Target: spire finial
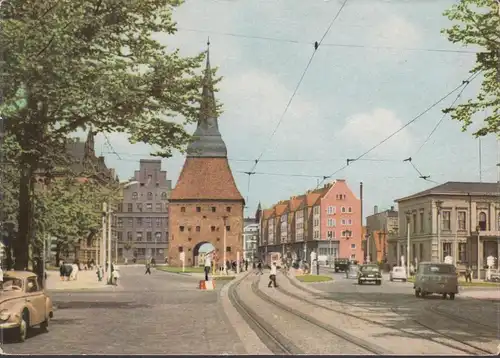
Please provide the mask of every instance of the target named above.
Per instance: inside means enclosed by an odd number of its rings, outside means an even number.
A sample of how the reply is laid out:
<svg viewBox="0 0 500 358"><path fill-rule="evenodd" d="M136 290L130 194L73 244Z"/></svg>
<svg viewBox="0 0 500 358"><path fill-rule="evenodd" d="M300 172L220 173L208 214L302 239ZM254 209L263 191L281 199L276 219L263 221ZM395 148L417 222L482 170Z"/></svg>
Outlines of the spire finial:
<svg viewBox="0 0 500 358"><path fill-rule="evenodd" d="M208 36L207 41L207 46L209 50L210 44L210 40Z"/></svg>

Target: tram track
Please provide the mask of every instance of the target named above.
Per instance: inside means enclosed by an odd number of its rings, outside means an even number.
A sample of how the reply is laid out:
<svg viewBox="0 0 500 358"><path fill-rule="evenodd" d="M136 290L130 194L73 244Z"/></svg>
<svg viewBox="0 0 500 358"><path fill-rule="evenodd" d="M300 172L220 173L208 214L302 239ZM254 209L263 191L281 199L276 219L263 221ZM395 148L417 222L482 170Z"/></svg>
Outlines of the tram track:
<svg viewBox="0 0 500 358"><path fill-rule="evenodd" d="M446 342L430 339L413 332L399 328L370 319L361 317L354 314L320 304L312 300L285 290L280 287L279 290L284 294L317 307L320 307L332 312L382 327L396 330L402 333L408 334L418 338L430 341L468 354L481 356L487 354L491 354L496 353L458 339L448 334L442 332L416 319L407 316L400 312L394 307L390 308L391 312L405 319L410 320L416 324L439 336L443 337L448 340L454 342L454 344ZM287 275L285 275L288 281L295 287L304 292L311 294L317 298L330 300L344 305L373 312L373 310L348 302L331 298L303 287L297 283ZM442 316L446 316L441 312L435 312Z"/></svg>

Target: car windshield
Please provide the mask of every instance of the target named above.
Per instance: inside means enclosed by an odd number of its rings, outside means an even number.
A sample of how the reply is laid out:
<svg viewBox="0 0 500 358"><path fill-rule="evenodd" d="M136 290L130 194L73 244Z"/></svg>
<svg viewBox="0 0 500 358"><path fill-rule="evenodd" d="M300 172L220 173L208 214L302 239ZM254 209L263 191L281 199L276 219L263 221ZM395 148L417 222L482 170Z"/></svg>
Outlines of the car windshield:
<svg viewBox="0 0 500 358"><path fill-rule="evenodd" d="M380 269L376 266L363 266L361 269L361 271L366 272L378 272L379 270Z"/></svg>
<svg viewBox="0 0 500 358"><path fill-rule="evenodd" d="M403 268L397 267L398 268L394 268L394 272L402 272L403 270Z"/></svg>
<svg viewBox="0 0 500 358"><path fill-rule="evenodd" d="M351 265L349 268L350 271L358 271L359 269L360 268L356 265Z"/></svg>
<svg viewBox="0 0 500 358"><path fill-rule="evenodd" d="M453 265L441 265L438 264L434 265L426 265L424 268L424 273L446 274L450 274L455 272L455 269Z"/></svg>
<svg viewBox="0 0 500 358"><path fill-rule="evenodd" d="M18 278L4 276L3 284L2 286L2 290L5 291L21 290L23 285L22 284L22 280Z"/></svg>

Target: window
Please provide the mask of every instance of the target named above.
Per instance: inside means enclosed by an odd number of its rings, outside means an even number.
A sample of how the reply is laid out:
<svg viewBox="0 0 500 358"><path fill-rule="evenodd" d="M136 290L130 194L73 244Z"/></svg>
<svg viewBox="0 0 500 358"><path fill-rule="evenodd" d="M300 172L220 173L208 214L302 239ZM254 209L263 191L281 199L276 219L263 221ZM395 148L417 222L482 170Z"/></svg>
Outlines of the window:
<svg viewBox="0 0 500 358"><path fill-rule="evenodd" d="M117 221L117 226L118 228L122 228L123 226L123 220L122 218L118 218Z"/></svg>
<svg viewBox="0 0 500 358"><path fill-rule="evenodd" d="M145 218L145 224L147 227L151 227L152 226L152 222L151 218Z"/></svg>
<svg viewBox="0 0 500 358"><path fill-rule="evenodd" d="M466 212L464 211L458 211L457 216L458 214L458 230L463 231L467 230L466 229Z"/></svg>
<svg viewBox="0 0 500 358"><path fill-rule="evenodd" d="M183 246L179 246L178 249L179 253L184 252Z"/></svg>
<svg viewBox="0 0 500 358"><path fill-rule="evenodd" d="M467 244L465 243L459 243L458 246L458 260L457 262L461 263L465 263L467 260L466 256L467 250Z"/></svg>
<svg viewBox="0 0 500 358"><path fill-rule="evenodd" d="M148 231L147 234L147 241L152 241L152 232Z"/></svg>
<svg viewBox="0 0 500 358"><path fill-rule="evenodd" d="M137 192L133 192L132 195L132 200L137 200L138 198L138 193Z"/></svg>
<svg viewBox="0 0 500 358"><path fill-rule="evenodd" d="M319 226L320 222L319 223L319 219L314 219L313 222L313 226Z"/></svg>
<svg viewBox="0 0 500 358"><path fill-rule="evenodd" d="M328 215L329 213L330 215L335 213L335 206L328 206L327 211Z"/></svg>
<svg viewBox="0 0 500 358"><path fill-rule="evenodd" d="M151 212L152 212L152 203L147 203L146 206L146 211Z"/></svg>
<svg viewBox="0 0 500 358"><path fill-rule="evenodd" d="M201 227L200 226L196 226L196 231L199 232L201 231Z"/></svg>
<svg viewBox="0 0 500 358"><path fill-rule="evenodd" d="M344 237L351 237L352 232L348 230L343 230L341 236Z"/></svg>
<svg viewBox="0 0 500 358"><path fill-rule="evenodd" d="M132 203L128 203L127 206L127 211L129 212L133 212L133 205Z"/></svg>
<svg viewBox="0 0 500 358"><path fill-rule="evenodd" d="M143 233L141 232L137 232L136 235L136 241L142 241L143 237Z"/></svg>
<svg viewBox="0 0 500 358"><path fill-rule="evenodd" d="M352 213L352 207L348 207L348 213Z"/></svg>
<svg viewBox="0 0 500 358"><path fill-rule="evenodd" d="M117 232L117 240L119 241L123 241L123 232Z"/></svg>
<svg viewBox="0 0 500 358"><path fill-rule="evenodd" d="M142 203L138 203L137 206L138 211L142 212L143 208L143 204Z"/></svg>
<svg viewBox="0 0 500 358"><path fill-rule="evenodd" d="M420 232L423 233L424 231L424 213L422 210L419 214L419 220L420 228Z"/></svg>
<svg viewBox="0 0 500 358"><path fill-rule="evenodd" d="M341 208L341 212L344 213L346 212L346 208L342 206Z"/></svg>
<svg viewBox="0 0 500 358"><path fill-rule="evenodd" d="M226 211L229 212L231 212L231 207L226 207Z"/></svg>
<svg viewBox="0 0 500 358"><path fill-rule="evenodd" d="M424 245L425 244L421 243L419 245L419 261L423 261L424 255Z"/></svg>
<svg viewBox="0 0 500 358"><path fill-rule="evenodd" d="M313 214L315 215L319 215L320 213L320 208L319 206L315 206L313 209Z"/></svg>
<svg viewBox="0 0 500 358"><path fill-rule="evenodd" d="M168 242L168 236L169 238L168 232L165 232L165 241Z"/></svg>
<svg viewBox="0 0 500 358"><path fill-rule="evenodd" d="M216 228L215 226L211 226L211 231L214 232L215 232Z"/></svg>
<svg viewBox="0 0 500 358"><path fill-rule="evenodd" d="M133 227L133 218L129 218L127 219L128 225L129 227Z"/></svg>
<svg viewBox="0 0 500 358"><path fill-rule="evenodd" d="M229 246L226 247L226 252L231 252L231 247Z"/></svg>
<svg viewBox="0 0 500 358"><path fill-rule="evenodd" d="M352 259L350 260L356 260L356 255L355 254L351 254L350 258Z"/></svg>
<svg viewBox="0 0 500 358"><path fill-rule="evenodd" d="M166 192L162 192L161 194L161 198L162 200L166 200L167 198L167 193Z"/></svg>
<svg viewBox="0 0 500 358"><path fill-rule="evenodd" d="M352 219L348 219L348 225L352 225Z"/></svg>
<svg viewBox="0 0 500 358"><path fill-rule="evenodd" d="M201 212L201 207L196 207L196 212Z"/></svg>
<svg viewBox="0 0 500 358"><path fill-rule="evenodd" d="M132 233L133 232L127 232L127 239L128 241L132 241L133 240Z"/></svg>
<svg viewBox="0 0 500 358"><path fill-rule="evenodd" d="M315 239L319 239L319 235L320 237L319 232L320 231L314 231L313 239L314 238Z"/></svg>
<svg viewBox="0 0 500 358"><path fill-rule="evenodd" d="M214 212L216 212L216 207L211 207L211 211Z"/></svg>
<svg viewBox="0 0 500 358"><path fill-rule="evenodd" d="M447 230L447 231L451 230L451 222L450 218L451 216L451 212L449 211L442 211L441 214L441 230Z"/></svg>
<svg viewBox="0 0 500 358"><path fill-rule="evenodd" d="M152 192L148 192L147 195L147 200L153 200L153 196Z"/></svg>
<svg viewBox="0 0 500 358"><path fill-rule="evenodd" d="M413 221L412 225L413 223L413 233L416 233L417 231L417 215L415 212L412 216Z"/></svg>
<svg viewBox="0 0 500 358"><path fill-rule="evenodd" d="M416 257L417 257L416 252L416 244L412 244L412 250L411 255L413 263L414 262Z"/></svg>
<svg viewBox="0 0 500 358"><path fill-rule="evenodd" d="M119 203L117 206L117 212L123 212L123 203Z"/></svg>
<svg viewBox="0 0 500 358"><path fill-rule="evenodd" d="M330 240L331 239L335 238L335 231L329 231L327 232L327 236Z"/></svg>
<svg viewBox="0 0 500 358"><path fill-rule="evenodd" d="M155 241L161 241L162 235L162 233L160 232L155 232Z"/></svg>
<svg viewBox="0 0 500 358"><path fill-rule="evenodd" d="M143 223L142 218L136 218L136 224L138 227L142 226Z"/></svg>
<svg viewBox="0 0 500 358"><path fill-rule="evenodd" d="M156 225L156 227L161 227L162 222L162 218L157 218L155 219Z"/></svg>
<svg viewBox="0 0 500 358"><path fill-rule="evenodd" d="M335 227L335 220L330 218L328 218L327 221L327 226L330 227Z"/></svg>
<svg viewBox="0 0 500 358"><path fill-rule="evenodd" d="M180 226L179 228L181 232L184 232L185 227L184 226Z"/></svg>
<svg viewBox="0 0 500 358"><path fill-rule="evenodd" d="M351 249L356 249L356 244L351 244Z"/></svg>
<svg viewBox="0 0 500 358"><path fill-rule="evenodd" d="M480 212L478 216L478 225L481 231L486 231L487 229L487 216L485 212Z"/></svg>
<svg viewBox="0 0 500 358"><path fill-rule="evenodd" d="M226 226L226 231L228 231L229 232L231 228L230 226Z"/></svg>
<svg viewBox="0 0 500 358"><path fill-rule="evenodd" d="M445 257L449 256L453 256L452 253L452 243L443 243L442 246L443 257L440 259L444 260Z"/></svg>
<svg viewBox="0 0 500 358"><path fill-rule="evenodd" d="M162 203L156 203L155 205L155 209L157 212L161 212L162 210Z"/></svg>
<svg viewBox="0 0 500 358"><path fill-rule="evenodd" d="M342 219L341 222L342 225L346 225L346 220L344 219Z"/></svg>
<svg viewBox="0 0 500 358"><path fill-rule="evenodd" d="M184 213L186 210L186 208L185 207L181 207L180 211Z"/></svg>
<svg viewBox="0 0 500 358"><path fill-rule="evenodd" d="M497 230L500 231L500 214L499 212L497 219Z"/></svg>
<svg viewBox="0 0 500 358"><path fill-rule="evenodd" d="M31 277L27 279L27 287L26 292L31 293L37 292L39 290L37 280L35 277Z"/></svg>

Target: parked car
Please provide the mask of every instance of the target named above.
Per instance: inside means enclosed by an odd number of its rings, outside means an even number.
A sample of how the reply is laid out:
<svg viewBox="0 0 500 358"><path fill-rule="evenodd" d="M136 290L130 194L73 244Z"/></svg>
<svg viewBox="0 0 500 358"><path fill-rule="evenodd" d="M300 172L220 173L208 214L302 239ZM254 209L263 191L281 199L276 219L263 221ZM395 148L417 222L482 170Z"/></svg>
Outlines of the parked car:
<svg viewBox="0 0 500 358"><path fill-rule="evenodd" d="M396 266L394 267L393 267L390 273L390 280L391 282L395 280L402 280L400 281L406 282L407 280L406 268L400 266Z"/></svg>
<svg viewBox="0 0 500 358"><path fill-rule="evenodd" d="M8 271L4 274L0 300L0 330L9 330L15 333L17 340L21 342L25 341L28 332L31 327L39 325L44 330L48 330L49 321L53 316L53 308L52 301L39 286L36 274L25 271Z"/></svg>
<svg viewBox="0 0 500 358"><path fill-rule="evenodd" d="M377 285L381 285L382 281L382 276L379 268L378 265L372 264L364 264L366 265L362 265L359 267L358 278L358 284L361 285L367 282L372 282L376 284Z"/></svg>
<svg viewBox="0 0 500 358"><path fill-rule="evenodd" d="M349 279L356 279L358 278L359 266L357 265L351 265L346 272L346 278Z"/></svg>
<svg viewBox="0 0 500 358"><path fill-rule="evenodd" d="M417 297L424 297L430 294L436 293L437 294L441 294L444 300L448 295L451 300L454 300L455 296L458 292L458 278L455 266L451 264L425 262L421 262L418 266L414 285L415 295Z"/></svg>
<svg viewBox="0 0 500 358"><path fill-rule="evenodd" d="M335 272L341 272L339 271L347 272L348 269L350 265L350 262L348 258L338 258L334 260L334 264Z"/></svg>

